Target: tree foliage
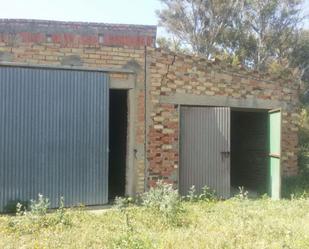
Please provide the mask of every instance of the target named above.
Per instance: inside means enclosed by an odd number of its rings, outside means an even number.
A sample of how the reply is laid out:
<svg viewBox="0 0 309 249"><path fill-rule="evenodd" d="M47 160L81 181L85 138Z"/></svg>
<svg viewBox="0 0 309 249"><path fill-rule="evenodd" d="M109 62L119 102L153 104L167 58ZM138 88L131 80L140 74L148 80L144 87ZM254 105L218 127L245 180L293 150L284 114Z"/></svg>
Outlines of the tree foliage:
<svg viewBox="0 0 309 249"><path fill-rule="evenodd" d="M159 37L156 42L159 47L165 49L170 50L174 52L186 53L190 53L190 50L182 45L180 41L174 37L168 37L170 38L163 37Z"/></svg>
<svg viewBox="0 0 309 249"><path fill-rule="evenodd" d="M287 58L289 58L296 45L302 19L300 8L303 0L160 0L163 6L163 8L157 12L161 25L178 41L180 46L190 48L193 53L208 57L214 57L219 54L226 53L232 56L236 56L242 64L254 69L265 70L269 64L275 61L281 64L285 64Z"/></svg>
<svg viewBox="0 0 309 249"><path fill-rule="evenodd" d="M160 24L163 26L180 41L183 45L191 48L193 52L201 55L210 56L215 54L220 46L220 42L222 39L222 35L229 25L235 20L238 13L237 9L242 9L241 0L218 0L214 1L192 0L161 0L165 7L161 10L157 11L160 20Z"/></svg>
<svg viewBox="0 0 309 249"><path fill-rule="evenodd" d="M290 60L292 68L293 67L298 67L300 71L300 79L304 81L308 86L309 82L309 30L305 30L300 33L298 41L293 51L290 55Z"/></svg>

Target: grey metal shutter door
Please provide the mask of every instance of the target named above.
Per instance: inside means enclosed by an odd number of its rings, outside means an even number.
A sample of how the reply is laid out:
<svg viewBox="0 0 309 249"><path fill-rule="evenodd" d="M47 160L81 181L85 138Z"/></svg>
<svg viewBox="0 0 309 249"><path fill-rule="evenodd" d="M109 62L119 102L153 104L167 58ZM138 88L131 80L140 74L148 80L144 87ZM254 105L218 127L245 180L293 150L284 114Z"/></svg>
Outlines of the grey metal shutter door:
<svg viewBox="0 0 309 249"><path fill-rule="evenodd" d="M108 121L109 99L108 76L101 72L45 69L37 68L0 67L0 211L11 200L27 200L36 198L39 192L50 199L52 208L58 206L60 197L64 196L66 205L75 205L81 203L88 205L103 204L108 201Z"/></svg>
<svg viewBox="0 0 309 249"><path fill-rule="evenodd" d="M220 197L227 198L230 196L230 158L229 154L230 150L230 109L223 107L181 107L180 152L180 181L179 185L181 194L184 196L193 184L199 192L205 185L215 190Z"/></svg>

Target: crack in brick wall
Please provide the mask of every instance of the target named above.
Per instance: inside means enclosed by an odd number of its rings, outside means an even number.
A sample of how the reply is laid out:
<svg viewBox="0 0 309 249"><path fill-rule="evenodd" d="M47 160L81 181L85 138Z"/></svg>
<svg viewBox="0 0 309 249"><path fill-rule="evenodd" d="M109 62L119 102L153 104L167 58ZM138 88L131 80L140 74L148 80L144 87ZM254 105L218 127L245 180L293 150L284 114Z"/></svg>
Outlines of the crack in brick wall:
<svg viewBox="0 0 309 249"><path fill-rule="evenodd" d="M242 69L238 70L216 62L212 63L203 59L192 56L184 55L177 55L177 58L171 53L157 49L152 51L150 95L151 101L151 125L149 126L148 143L149 175L148 174L149 186L153 186L158 179L163 179L176 185L178 184L179 161L179 111L177 107L173 105L160 103L160 96L172 96L177 93L184 94L189 94L195 96L225 96L237 99L257 98L263 100L275 100L287 103L287 108L282 110L282 161L283 175L287 176L297 174L298 170L297 162L298 142L298 95L299 87L297 83L290 79L277 79L273 78L269 75L261 75L256 72L248 72ZM164 68L168 69L167 74Z"/></svg>

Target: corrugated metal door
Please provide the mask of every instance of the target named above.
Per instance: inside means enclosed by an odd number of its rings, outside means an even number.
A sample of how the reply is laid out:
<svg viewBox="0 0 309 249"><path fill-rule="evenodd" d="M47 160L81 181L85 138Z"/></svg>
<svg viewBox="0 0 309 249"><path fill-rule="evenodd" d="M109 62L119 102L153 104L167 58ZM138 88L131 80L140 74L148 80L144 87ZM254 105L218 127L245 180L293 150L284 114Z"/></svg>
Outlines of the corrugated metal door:
<svg viewBox="0 0 309 249"><path fill-rule="evenodd" d="M64 196L66 205L74 205L81 203L88 205L103 204L108 201L108 123L109 98L108 76L101 72L66 70L59 70L36 68L0 67L0 194L0 211L11 200L27 200L36 198L39 192L50 199L52 207L57 207L60 196Z"/></svg>
<svg viewBox="0 0 309 249"><path fill-rule="evenodd" d="M227 199L230 195L230 109L223 107L181 107L180 152L180 181L179 185L181 194L185 195L191 186L194 185L198 192L206 185L216 191L219 196Z"/></svg>

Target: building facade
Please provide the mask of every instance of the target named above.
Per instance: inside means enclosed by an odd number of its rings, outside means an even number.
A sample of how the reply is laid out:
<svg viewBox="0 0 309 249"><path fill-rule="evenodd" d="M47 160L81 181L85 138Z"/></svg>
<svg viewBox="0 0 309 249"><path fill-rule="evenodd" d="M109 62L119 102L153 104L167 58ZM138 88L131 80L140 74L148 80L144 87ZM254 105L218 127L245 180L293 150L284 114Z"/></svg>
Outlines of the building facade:
<svg viewBox="0 0 309 249"><path fill-rule="evenodd" d="M106 127L109 139L104 142L108 148L106 168L106 190L109 198L119 195L132 195L145 191L160 179L175 184L184 195L189 185L209 185L225 198L231 195L231 186L244 186L256 190L263 184L263 191L269 191L270 179L277 169L272 169L272 160L279 160L279 176L289 176L298 174L297 162L298 102L299 85L293 81L293 77L282 78L250 71L218 61L211 61L191 55L176 54L155 48L156 26L130 25L113 25L109 24L0 19L0 69L2 73L0 84L5 85L11 75L4 70L13 70L17 75L20 70L26 70L25 75L35 78L37 68L43 70L52 82L58 71L73 72L102 73L106 79L107 90L106 101L108 107L104 118L108 120ZM15 182L13 190L8 188L3 183L4 194L1 202L2 208L8 200L32 197L45 183L38 183L35 176L29 183L17 172L25 157L18 154L19 160L8 157L0 165L2 172L10 171L9 165L14 165L15 174L5 173L3 177L19 177L23 183ZM8 110L6 106L0 113L2 125L2 134L10 134L6 117ZM20 194L21 184L35 185L28 194ZM272 129L271 112L278 113L277 128ZM50 163L55 153L41 160L47 168L52 167ZM272 133L277 132L279 144L273 143ZM10 147L9 136L0 148ZM82 197L71 200L72 205L83 201ZM38 160L39 150L33 156L32 160ZM15 96L8 87L2 89ZM2 94L2 102L5 107L6 98ZM5 156L8 152L2 149L1 153ZM77 176L82 179L85 174L81 173ZM89 205L105 203L89 202ZM76 180L71 173L72 182ZM42 92L48 93L48 87ZM271 152L273 145L276 152ZM75 184L62 187L69 188ZM48 189L46 195L53 191Z"/></svg>

